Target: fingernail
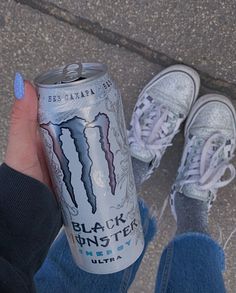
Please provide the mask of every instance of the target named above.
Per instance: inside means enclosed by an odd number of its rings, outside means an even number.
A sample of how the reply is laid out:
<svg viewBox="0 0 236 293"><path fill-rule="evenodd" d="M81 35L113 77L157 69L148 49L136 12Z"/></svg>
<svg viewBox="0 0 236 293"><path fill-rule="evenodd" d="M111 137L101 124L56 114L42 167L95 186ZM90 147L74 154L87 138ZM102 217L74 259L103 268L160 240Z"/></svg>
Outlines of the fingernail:
<svg viewBox="0 0 236 293"><path fill-rule="evenodd" d="M21 74L17 72L15 75L14 86L14 92L16 99L20 100L21 99L24 97L24 80Z"/></svg>

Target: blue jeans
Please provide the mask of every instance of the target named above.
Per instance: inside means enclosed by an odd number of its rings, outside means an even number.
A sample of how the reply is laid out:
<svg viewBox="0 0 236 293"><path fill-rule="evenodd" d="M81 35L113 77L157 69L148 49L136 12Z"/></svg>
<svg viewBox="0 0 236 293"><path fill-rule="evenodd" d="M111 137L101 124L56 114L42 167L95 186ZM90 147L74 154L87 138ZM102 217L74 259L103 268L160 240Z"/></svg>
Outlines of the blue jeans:
<svg viewBox="0 0 236 293"><path fill-rule="evenodd" d="M162 293L221 293L226 292L222 275L222 271L224 270L224 253L221 247L207 235L198 233L187 233L176 237L170 242L164 250L161 257L156 283L156 287L155 292Z"/></svg>
<svg viewBox="0 0 236 293"><path fill-rule="evenodd" d="M205 235L197 233L188 233L177 237L172 240L165 249L161 257L157 279L155 292L166 293L188 293L192 292L205 293L211 292L217 293L221 293L225 292L222 274L224 267L224 254L222 248L209 237ZM156 228L155 220L149 214L148 209L144 202L140 201L140 209L145 238L145 248L142 254L134 264L126 269L117 273L105 275L96 275L85 272L77 267L73 261L67 241L64 232L59 236L52 246L42 267L37 273L35 277L35 282L37 293L112 293L123 293L127 291L134 279L146 249L155 234Z"/></svg>

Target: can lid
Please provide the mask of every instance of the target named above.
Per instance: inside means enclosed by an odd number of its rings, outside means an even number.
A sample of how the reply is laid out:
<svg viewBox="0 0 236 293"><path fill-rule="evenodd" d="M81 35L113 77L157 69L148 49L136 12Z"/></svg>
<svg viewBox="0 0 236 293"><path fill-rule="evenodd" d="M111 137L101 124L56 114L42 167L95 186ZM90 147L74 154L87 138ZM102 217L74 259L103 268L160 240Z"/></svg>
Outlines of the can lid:
<svg viewBox="0 0 236 293"><path fill-rule="evenodd" d="M63 71L63 75L61 79L61 80L58 81L58 83L65 83L72 82L80 78L82 74L82 68L83 68L81 63L77 64L70 64L64 67Z"/></svg>
<svg viewBox="0 0 236 293"><path fill-rule="evenodd" d="M40 87L63 87L73 85L76 83L80 83L86 81L86 82L93 79L98 77L106 73L107 69L106 65L98 63L76 63L72 64L69 64L65 66L54 69L44 73L35 78L35 84Z"/></svg>

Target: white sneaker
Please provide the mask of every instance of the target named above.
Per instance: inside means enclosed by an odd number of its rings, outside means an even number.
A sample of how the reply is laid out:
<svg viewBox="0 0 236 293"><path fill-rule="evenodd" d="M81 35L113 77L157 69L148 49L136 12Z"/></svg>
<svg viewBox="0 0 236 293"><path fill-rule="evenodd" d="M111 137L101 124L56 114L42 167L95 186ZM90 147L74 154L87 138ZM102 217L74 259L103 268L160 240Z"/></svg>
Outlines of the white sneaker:
<svg viewBox="0 0 236 293"><path fill-rule="evenodd" d="M144 162L150 163L150 167L145 179L147 179L159 165L162 157L167 147L171 145L172 140L179 130L181 124L187 116L198 95L200 84L200 79L198 74L195 70L183 65L174 65L162 71L147 84L140 94L133 112L128 134L129 145L132 156Z"/></svg>
<svg viewBox="0 0 236 293"><path fill-rule="evenodd" d="M232 159L235 148L236 132L236 114L233 106L229 99L223 96L215 94L210 94L202 97L195 103L188 117L185 128L185 145L180 166L178 170L178 174L170 195L170 202L173 214L176 220L175 201L175 196L177 192L183 193L185 196L207 202L209 211L215 198L218 188L225 186L235 178L235 169L233 165L228 163ZM227 169L229 172L229 178L221 180Z"/></svg>

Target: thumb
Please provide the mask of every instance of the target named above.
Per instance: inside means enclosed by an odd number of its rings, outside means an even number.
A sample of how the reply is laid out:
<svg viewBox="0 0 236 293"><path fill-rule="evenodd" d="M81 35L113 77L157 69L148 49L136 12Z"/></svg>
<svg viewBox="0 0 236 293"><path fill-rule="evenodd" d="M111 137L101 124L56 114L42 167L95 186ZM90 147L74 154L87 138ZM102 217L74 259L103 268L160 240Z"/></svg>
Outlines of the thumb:
<svg viewBox="0 0 236 293"><path fill-rule="evenodd" d="M20 82L18 74L18 81L16 86L17 75L16 74L15 87L15 94L18 99L14 101L10 121L10 126L8 140L8 144L6 152L5 161L9 166L19 171L24 171L21 169L29 168L38 161L37 152L37 130L38 126L37 119L38 101L36 92L33 86L28 81L24 82L20 75Z"/></svg>

